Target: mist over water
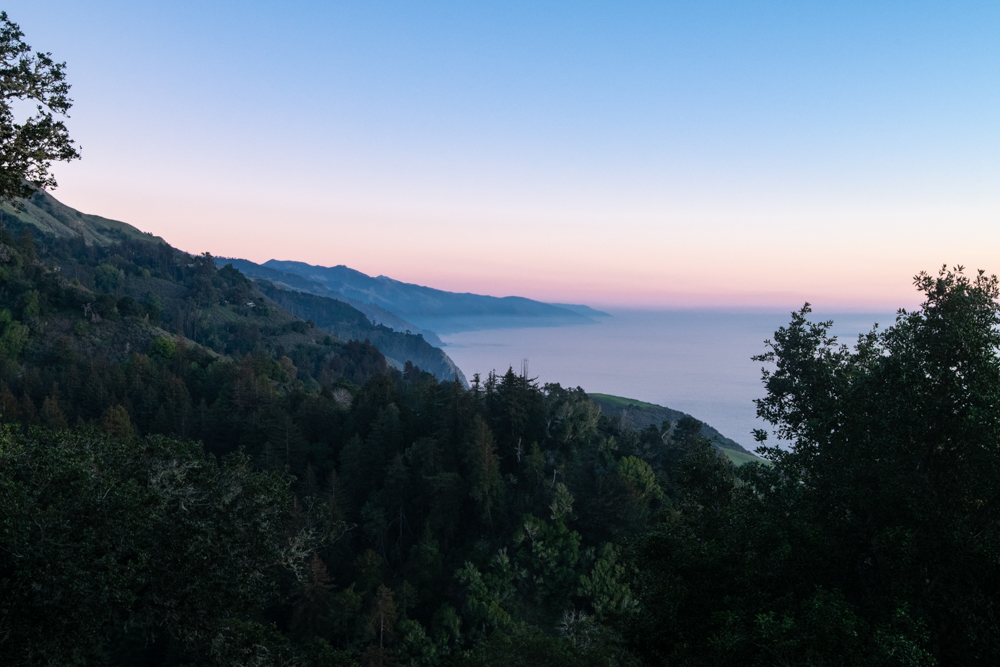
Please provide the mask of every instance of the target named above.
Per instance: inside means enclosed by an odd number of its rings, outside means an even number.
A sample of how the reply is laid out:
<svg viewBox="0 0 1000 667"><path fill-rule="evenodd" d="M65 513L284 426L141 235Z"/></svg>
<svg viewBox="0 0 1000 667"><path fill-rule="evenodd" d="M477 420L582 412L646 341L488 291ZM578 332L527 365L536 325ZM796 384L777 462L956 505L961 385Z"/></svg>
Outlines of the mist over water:
<svg viewBox="0 0 1000 667"><path fill-rule="evenodd" d="M519 372L523 358L528 360L529 375L537 378L539 383L557 382L566 387L581 387L588 392L613 394L658 404L689 413L751 450L755 447L751 431L766 426L755 417L754 399L762 396L761 365L750 358L765 351L764 340L772 338L775 330L789 322L791 314L700 311L638 311L614 310L612 316L589 325L485 330L442 335L446 352L470 379L478 371L484 378L491 369L503 374L509 366ZM868 331L876 321L882 328L894 323L894 314L818 314L813 319L834 319L833 331L844 344L853 345L859 333Z"/></svg>

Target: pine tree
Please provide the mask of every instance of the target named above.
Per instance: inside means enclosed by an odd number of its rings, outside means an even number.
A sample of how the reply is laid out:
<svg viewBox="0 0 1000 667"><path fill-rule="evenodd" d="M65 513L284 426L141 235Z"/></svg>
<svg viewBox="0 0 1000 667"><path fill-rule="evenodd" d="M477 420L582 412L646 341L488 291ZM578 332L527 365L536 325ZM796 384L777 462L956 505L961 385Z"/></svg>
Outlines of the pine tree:
<svg viewBox="0 0 1000 667"><path fill-rule="evenodd" d="M477 415L473 421L467 453L467 461L471 486L469 495L477 502L481 515L492 525L492 510L503 487L499 459L496 452L496 447L492 433L483 419Z"/></svg>
<svg viewBox="0 0 1000 667"><path fill-rule="evenodd" d="M41 413L41 421L43 426L55 430L63 430L68 428L68 423L59 405L58 394L53 394L46 398L43 402Z"/></svg>

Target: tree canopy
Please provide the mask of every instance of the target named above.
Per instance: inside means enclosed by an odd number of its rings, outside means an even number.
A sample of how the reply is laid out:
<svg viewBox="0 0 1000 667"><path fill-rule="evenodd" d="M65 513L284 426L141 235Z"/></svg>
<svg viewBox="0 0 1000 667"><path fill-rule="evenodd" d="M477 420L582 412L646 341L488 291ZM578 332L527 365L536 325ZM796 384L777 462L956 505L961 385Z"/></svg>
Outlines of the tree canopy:
<svg viewBox="0 0 1000 667"><path fill-rule="evenodd" d="M193 443L183 443L158 436L137 440L121 429L121 421L107 430L78 433L43 431L22 434L7 424L0 428L0 653L16 664L85 664L117 655L128 657L133 648L169 636L183 649L218 659L263 650L255 642L255 613L274 593L273 581L278 568L303 569L305 557L335 525L320 528L295 520L286 480L276 473L255 472L250 459L237 453L218 464Z"/></svg>
<svg viewBox="0 0 1000 667"><path fill-rule="evenodd" d="M49 52L32 52L17 24L13 23L4 12L0 11L0 202L29 196L36 190L56 187L56 180L49 170L53 161L69 161L80 157L62 119L73 105L68 95L70 87L65 78L65 63L55 62ZM35 112L19 120L16 116L14 103L19 101L35 105Z"/></svg>
<svg viewBox="0 0 1000 667"><path fill-rule="evenodd" d="M736 486L698 485L699 493L651 533L637 553L644 575L644 621L638 639L647 655L688 664L900 664L996 664L1000 657L996 602L1000 583L1000 395L1000 313L997 278L980 273L970 279L960 268L914 279L926 298L918 311L900 311L893 326L863 335L852 351L829 335L831 322L810 322L808 305L794 315L789 326L779 330L759 360L771 365L764 372L766 396L758 401L758 415L772 425L780 445L761 449L773 465L747 465L736 472Z"/></svg>

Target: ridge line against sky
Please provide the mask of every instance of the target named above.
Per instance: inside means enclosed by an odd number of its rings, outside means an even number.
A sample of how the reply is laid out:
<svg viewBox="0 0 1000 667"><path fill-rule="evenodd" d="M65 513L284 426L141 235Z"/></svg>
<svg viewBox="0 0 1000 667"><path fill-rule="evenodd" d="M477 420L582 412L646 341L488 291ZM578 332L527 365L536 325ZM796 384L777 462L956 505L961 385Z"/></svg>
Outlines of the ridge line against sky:
<svg viewBox="0 0 1000 667"><path fill-rule="evenodd" d="M344 264L360 271L442 289L611 307L710 307L793 308L808 300L824 310L881 310L914 305L911 275L948 263L1000 271L1000 6L993 3L511 3L472 6L468 3L181 2L153 4L35 0L5 6L32 46L66 62L75 103L68 126L82 148L83 161L57 167L57 198L74 208L134 224L186 250L265 261L278 255L318 265Z"/></svg>

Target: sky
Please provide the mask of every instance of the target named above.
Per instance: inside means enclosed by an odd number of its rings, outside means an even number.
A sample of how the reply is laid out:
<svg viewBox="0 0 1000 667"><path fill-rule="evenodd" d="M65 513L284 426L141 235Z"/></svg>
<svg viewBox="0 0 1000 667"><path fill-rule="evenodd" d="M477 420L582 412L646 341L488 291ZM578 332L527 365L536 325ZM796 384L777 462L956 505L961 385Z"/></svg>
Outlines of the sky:
<svg viewBox="0 0 1000 667"><path fill-rule="evenodd" d="M790 309L808 300L823 310L880 310L917 305L912 275L948 264L1000 273L1000 3L862 2L294 2L100 2L16 0L4 6L32 46L65 61L75 103L68 124L84 159L56 167L58 199L78 209L131 223L187 251L264 261L273 258L337 265L444 289L611 307Z"/></svg>

